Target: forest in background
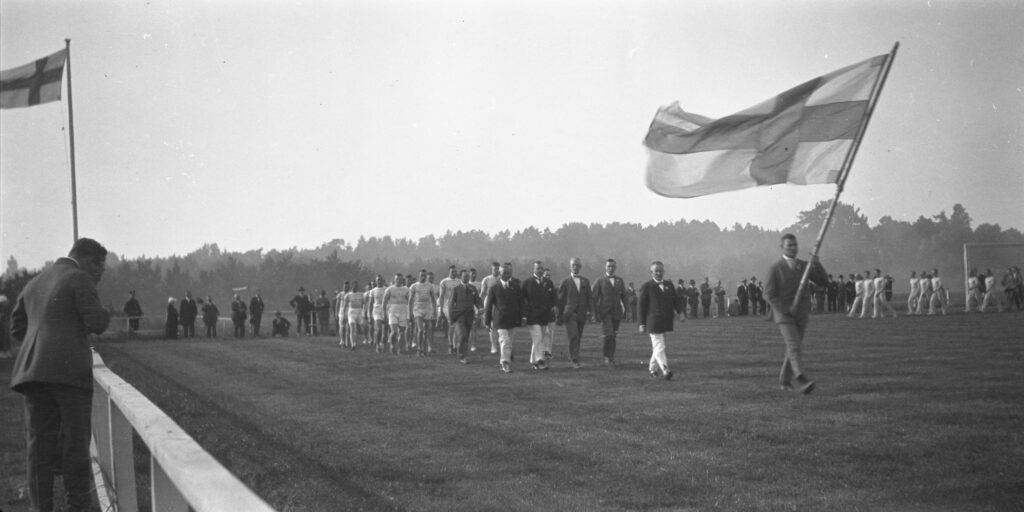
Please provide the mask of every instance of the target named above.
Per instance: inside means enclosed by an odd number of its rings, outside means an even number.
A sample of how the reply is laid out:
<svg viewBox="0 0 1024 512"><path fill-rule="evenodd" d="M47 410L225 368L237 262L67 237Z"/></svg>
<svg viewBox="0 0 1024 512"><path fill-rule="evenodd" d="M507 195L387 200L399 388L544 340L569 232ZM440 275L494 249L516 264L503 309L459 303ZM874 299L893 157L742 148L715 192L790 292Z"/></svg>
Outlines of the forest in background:
<svg viewBox="0 0 1024 512"><path fill-rule="evenodd" d="M801 258L808 258L830 204L826 200L799 214L796 223L782 230L768 230L749 224L723 228L710 221L676 220L646 226L630 223L591 224L567 223L554 231L529 227L516 231L504 230L492 235L479 230L448 232L441 236L429 235L413 240L388 236L361 238L353 243L338 238L311 249L228 251L211 242L186 255L128 258L119 257L114 246L99 291L101 299L118 312L134 288L145 312L161 315L170 296L181 298L189 289L195 297L211 296L223 312L232 300L233 289L248 287L240 293L246 299L260 289L270 311L290 309L288 302L301 285L307 290L324 289L331 295L346 281L366 283L379 273L389 280L395 273L414 274L421 268L434 272L438 283L453 264L461 268L477 268L481 276L488 274L491 261L513 262L516 277L528 277L534 260L542 260L558 282L568 273L567 260L574 255L583 259L583 275L595 279L601 275L606 258L616 258L620 277L638 284L647 279L649 262L661 260L671 280L721 281L731 295L740 279L756 276L760 281L769 264L779 257L779 236L794 232L801 241ZM974 225L963 205L955 204L948 216L945 210L909 223L884 216L873 227L854 205L839 202L819 256L828 273L847 274L878 268L896 278L896 293L904 292L910 271L938 268L948 288L963 289L963 243L1024 243L1024 235L1016 229L1003 229L997 224ZM0 282L0 292L14 299L27 281L39 271L19 268L13 255ZM989 267L1000 277L1008 265L1024 263L1024 249L979 255L978 269Z"/></svg>

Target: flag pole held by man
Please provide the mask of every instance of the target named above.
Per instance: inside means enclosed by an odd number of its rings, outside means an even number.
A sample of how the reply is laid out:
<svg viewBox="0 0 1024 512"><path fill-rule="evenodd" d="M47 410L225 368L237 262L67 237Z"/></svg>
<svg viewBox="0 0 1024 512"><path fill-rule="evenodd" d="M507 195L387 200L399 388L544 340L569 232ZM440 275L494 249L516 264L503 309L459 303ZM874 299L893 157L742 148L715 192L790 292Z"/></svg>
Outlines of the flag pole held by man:
<svg viewBox="0 0 1024 512"><path fill-rule="evenodd" d="M793 354L798 355L803 339L803 327L795 337L786 331L789 312L800 310L812 268L820 268L818 253L858 149L899 46L898 41L889 54L879 55L810 80L757 105L717 120L684 111L677 102L658 110L644 141L649 156L646 174L647 186L654 192L667 197L689 198L759 186L789 183L799 185L836 183L837 188L811 254L812 265L797 265L803 273L791 302L775 318L788 345L781 378L784 389L790 389L789 377L803 378L797 365L792 364ZM814 389L813 381L801 382L801 390L806 393ZM782 242L796 248L795 238L788 234Z"/></svg>

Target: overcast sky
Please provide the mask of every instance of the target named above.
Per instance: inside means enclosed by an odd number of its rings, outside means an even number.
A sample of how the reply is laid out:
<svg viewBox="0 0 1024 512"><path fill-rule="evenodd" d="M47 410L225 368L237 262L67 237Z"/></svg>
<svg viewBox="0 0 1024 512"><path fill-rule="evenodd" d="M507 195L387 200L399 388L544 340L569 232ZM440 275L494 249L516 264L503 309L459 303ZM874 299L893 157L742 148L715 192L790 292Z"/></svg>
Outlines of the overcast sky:
<svg viewBox="0 0 1024 512"><path fill-rule="evenodd" d="M875 222L883 215L909 221L963 204L975 220L1024 230L1024 3L1017 1L475 1L105 1L1 0L0 5L0 68L11 68L60 50L70 37L80 233L127 257L181 255L212 241L229 250L309 248L338 237L354 243L360 235L416 238L449 230L553 228L572 221L653 223L681 218L711 220L724 227L747 222L776 230L794 223L797 213L833 196L834 185L766 187L688 200L658 197L644 187L645 151L641 143L657 107L679 100L684 110L721 118L758 103L811 78L888 51L899 41L900 49L842 197ZM66 100L0 114L0 254L32 269L67 252L72 240Z"/></svg>

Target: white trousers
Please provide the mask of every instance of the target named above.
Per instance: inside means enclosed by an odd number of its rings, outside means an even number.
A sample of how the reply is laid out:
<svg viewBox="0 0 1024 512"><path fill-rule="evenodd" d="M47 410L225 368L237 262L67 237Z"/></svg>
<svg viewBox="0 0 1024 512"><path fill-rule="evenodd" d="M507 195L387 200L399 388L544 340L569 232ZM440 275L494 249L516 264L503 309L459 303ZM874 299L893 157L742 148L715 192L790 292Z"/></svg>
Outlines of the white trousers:
<svg viewBox="0 0 1024 512"><path fill-rule="evenodd" d="M531 324L528 327L532 341L531 350L530 363L533 364L540 360L544 360L544 352L551 352L552 340L552 333L548 326L549 325Z"/></svg>
<svg viewBox="0 0 1024 512"><path fill-rule="evenodd" d="M891 306L883 293L874 295L874 307L873 318L885 317L885 311L882 311L883 308L889 312L893 317L897 317L897 314Z"/></svg>
<svg viewBox="0 0 1024 512"><path fill-rule="evenodd" d="M668 371L668 363L665 348L665 334L663 333L657 334L651 333L650 336L652 344L652 356L649 363L649 371L654 371L659 368L663 372Z"/></svg>
<svg viewBox="0 0 1024 512"><path fill-rule="evenodd" d="M510 329L497 329L499 345L500 345L500 363L510 363L511 361L513 336L513 331Z"/></svg>

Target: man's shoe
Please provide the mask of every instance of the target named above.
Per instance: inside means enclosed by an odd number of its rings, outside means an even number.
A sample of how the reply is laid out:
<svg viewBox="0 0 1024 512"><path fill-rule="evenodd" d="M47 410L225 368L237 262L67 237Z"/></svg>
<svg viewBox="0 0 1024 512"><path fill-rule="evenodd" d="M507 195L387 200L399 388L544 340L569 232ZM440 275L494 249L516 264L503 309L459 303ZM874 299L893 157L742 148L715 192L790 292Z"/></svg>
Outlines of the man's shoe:
<svg viewBox="0 0 1024 512"><path fill-rule="evenodd" d="M805 395L810 394L815 388L817 384L813 381L809 381L800 388L801 393Z"/></svg>
<svg viewBox="0 0 1024 512"><path fill-rule="evenodd" d="M532 365L531 365L534 370L539 370L541 369L539 364L537 363L532 363Z"/></svg>
<svg viewBox="0 0 1024 512"><path fill-rule="evenodd" d="M606 357L604 359L604 365L609 366L613 365L612 364L612 362L610 358Z"/></svg>
<svg viewBox="0 0 1024 512"><path fill-rule="evenodd" d="M544 359L546 360L550 360L552 357L552 356L551 352L549 352L545 351L543 354Z"/></svg>
<svg viewBox="0 0 1024 512"><path fill-rule="evenodd" d="M666 370L664 376L665 380L668 381L672 380L674 373L670 370Z"/></svg>
<svg viewBox="0 0 1024 512"><path fill-rule="evenodd" d="M462 357L459 357L459 362L464 365L469 364L469 363L468 359L464 356L460 356Z"/></svg>
<svg viewBox="0 0 1024 512"><path fill-rule="evenodd" d="M789 382L784 382L780 384L780 389L784 391L793 391L794 389L791 383Z"/></svg>
<svg viewBox="0 0 1024 512"><path fill-rule="evenodd" d="M581 364L577 361L573 361L572 363L572 367L575 369L579 369L581 368Z"/></svg>
<svg viewBox="0 0 1024 512"><path fill-rule="evenodd" d="M653 378L659 378L659 375L657 370L649 370L650 376Z"/></svg>
<svg viewBox="0 0 1024 512"><path fill-rule="evenodd" d="M543 370L547 370L549 367L546 362L547 361L541 360L537 362L539 369Z"/></svg>
<svg viewBox="0 0 1024 512"><path fill-rule="evenodd" d="M508 374L512 372L512 370L509 363L505 362L500 363L501 369L504 373Z"/></svg>

